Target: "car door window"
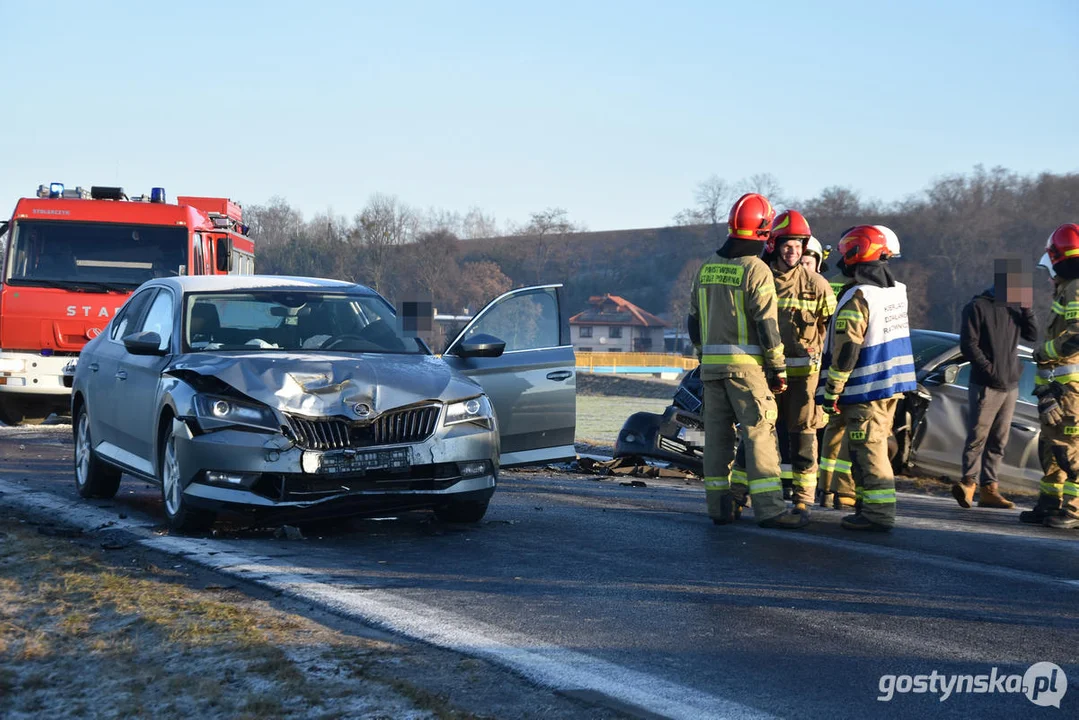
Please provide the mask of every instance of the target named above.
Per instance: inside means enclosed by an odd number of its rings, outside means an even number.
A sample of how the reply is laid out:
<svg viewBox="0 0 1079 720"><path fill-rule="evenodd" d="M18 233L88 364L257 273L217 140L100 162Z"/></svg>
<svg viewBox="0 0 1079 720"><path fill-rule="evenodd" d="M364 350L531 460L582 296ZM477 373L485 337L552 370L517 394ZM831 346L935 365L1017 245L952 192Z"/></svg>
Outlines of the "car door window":
<svg viewBox="0 0 1079 720"><path fill-rule="evenodd" d="M146 332L157 332L161 339L159 349L164 350L168 349L172 330L174 317L172 296L168 291L162 291L155 298L141 325L139 331Z"/></svg>
<svg viewBox="0 0 1079 720"><path fill-rule="evenodd" d="M488 334L506 342L505 352L558 347L560 343L560 324L556 291L552 288L543 288L504 299L481 316L468 330L466 338L479 334Z"/></svg>
<svg viewBox="0 0 1079 720"><path fill-rule="evenodd" d="M1022 367L1022 373L1019 382L1019 400L1033 404L1032 395L1035 386L1036 366L1031 358L1020 358L1020 362Z"/></svg>
<svg viewBox="0 0 1079 720"><path fill-rule="evenodd" d="M110 339L119 342L126 336L136 331L134 328L138 327L144 314L157 290L153 287L137 293L129 299L113 322L110 334Z"/></svg>

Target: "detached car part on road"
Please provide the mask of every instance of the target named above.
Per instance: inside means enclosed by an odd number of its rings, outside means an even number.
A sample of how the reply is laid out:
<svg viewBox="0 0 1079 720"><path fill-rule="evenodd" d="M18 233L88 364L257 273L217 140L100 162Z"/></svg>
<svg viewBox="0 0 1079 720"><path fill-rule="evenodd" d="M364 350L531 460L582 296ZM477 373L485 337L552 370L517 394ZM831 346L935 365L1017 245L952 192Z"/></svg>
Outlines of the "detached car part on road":
<svg viewBox="0 0 1079 720"><path fill-rule="evenodd" d="M349 283L305 278L228 276L163 278L142 284L99 336L85 346L74 372L72 401L76 487L82 497L112 497L124 472L160 484L167 523L174 529L196 529L210 525L218 511L235 511L283 520L432 508L444 521L471 522L483 518L502 466L546 462L575 457L575 368L573 352L563 331L557 285L518 289L500 296L476 315L439 358L420 339L404 332L391 305L373 290Z"/></svg>
<svg viewBox="0 0 1079 720"><path fill-rule="evenodd" d="M969 366L961 354L958 334L912 329L911 336L918 384L916 390L906 393L897 407L889 449L894 471L901 474L916 468L921 472L959 477L967 427ZM703 394L698 368L684 376L670 405L662 415L644 412L632 414L625 422L616 441L614 457L643 457L670 463L698 474L703 474L704 433L700 411ZM1036 369L1029 348L1020 347L1019 356L1023 368L1018 400L998 480L1004 490L1036 489L1042 475L1038 455L1039 428L1036 405L1031 397Z"/></svg>

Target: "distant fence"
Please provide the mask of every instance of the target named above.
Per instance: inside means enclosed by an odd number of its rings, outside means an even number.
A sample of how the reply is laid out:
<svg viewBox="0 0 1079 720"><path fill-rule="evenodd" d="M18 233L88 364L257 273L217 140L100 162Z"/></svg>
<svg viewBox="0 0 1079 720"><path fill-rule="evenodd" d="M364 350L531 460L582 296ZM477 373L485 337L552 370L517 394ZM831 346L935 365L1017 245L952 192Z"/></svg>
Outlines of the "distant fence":
<svg viewBox="0 0 1079 720"><path fill-rule="evenodd" d="M576 366L581 372L626 374L637 373L660 374L665 373L680 373L697 367L698 359L674 354L633 352L629 353L613 352L576 352Z"/></svg>

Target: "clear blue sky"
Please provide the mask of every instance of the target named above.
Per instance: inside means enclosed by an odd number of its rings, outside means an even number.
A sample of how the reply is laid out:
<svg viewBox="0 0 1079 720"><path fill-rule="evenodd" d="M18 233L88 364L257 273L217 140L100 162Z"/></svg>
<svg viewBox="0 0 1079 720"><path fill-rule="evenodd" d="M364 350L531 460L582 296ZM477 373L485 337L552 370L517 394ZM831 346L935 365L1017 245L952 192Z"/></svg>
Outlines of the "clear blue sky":
<svg viewBox="0 0 1079 720"><path fill-rule="evenodd" d="M1079 172L1079 3L1072 0L901 2L540 2L294 2L0 2L0 215L40 183L119 184L134 194L162 184L173 198L178 194L224 195L251 204L279 194L308 215L328 209L352 216L374 191L395 194L409 204L463 211L475 204L502 221L524 221L530 212L557 205L594 230L665 225L692 200L695 184L714 173L731 180L765 171L777 176L789 196L810 197L826 186L843 183L886 202L917 192L941 174L969 171L977 163L1025 172Z"/></svg>

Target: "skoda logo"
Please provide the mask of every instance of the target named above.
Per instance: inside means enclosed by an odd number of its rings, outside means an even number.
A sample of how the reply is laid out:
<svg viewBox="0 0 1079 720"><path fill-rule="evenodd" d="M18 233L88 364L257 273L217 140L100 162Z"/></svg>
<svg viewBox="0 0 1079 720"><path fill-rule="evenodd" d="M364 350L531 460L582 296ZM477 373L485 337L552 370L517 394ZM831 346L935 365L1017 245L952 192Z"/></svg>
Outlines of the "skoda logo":
<svg viewBox="0 0 1079 720"><path fill-rule="evenodd" d="M89 339L93 339L100 335L102 329L95 327L91 327L86 331L86 335Z"/></svg>
<svg viewBox="0 0 1079 720"><path fill-rule="evenodd" d="M358 403L353 406L353 410L357 416L361 417L367 417L371 412L371 408L366 404L362 403Z"/></svg>

